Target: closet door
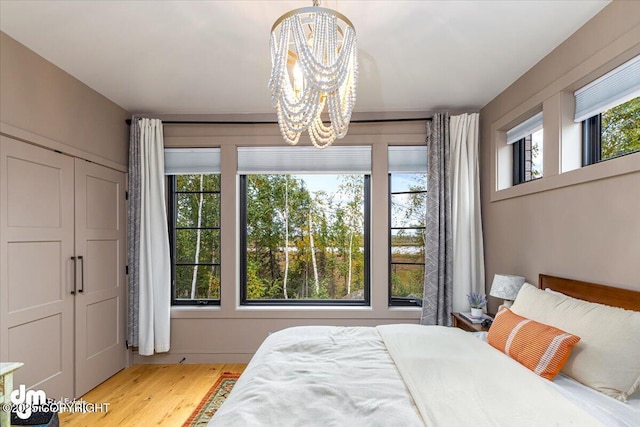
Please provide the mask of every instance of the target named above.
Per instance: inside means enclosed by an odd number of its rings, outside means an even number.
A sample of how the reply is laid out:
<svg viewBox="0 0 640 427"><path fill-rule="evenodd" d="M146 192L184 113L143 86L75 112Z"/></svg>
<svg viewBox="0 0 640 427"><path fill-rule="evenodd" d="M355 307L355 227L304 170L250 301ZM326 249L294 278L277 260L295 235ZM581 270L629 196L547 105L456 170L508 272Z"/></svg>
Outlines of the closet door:
<svg viewBox="0 0 640 427"><path fill-rule="evenodd" d="M124 173L76 158L75 163L75 201L76 215L75 242L78 280L75 303L76 321L76 396L80 396L125 367L125 265L126 261L125 242L126 235L125 214L125 177Z"/></svg>
<svg viewBox="0 0 640 427"><path fill-rule="evenodd" d="M0 140L0 361L24 362L24 367L15 372L14 386L24 384L29 388L46 390L48 397L74 397L74 370L73 359L74 331L73 262L71 258L74 254L74 160L70 157L2 136Z"/></svg>

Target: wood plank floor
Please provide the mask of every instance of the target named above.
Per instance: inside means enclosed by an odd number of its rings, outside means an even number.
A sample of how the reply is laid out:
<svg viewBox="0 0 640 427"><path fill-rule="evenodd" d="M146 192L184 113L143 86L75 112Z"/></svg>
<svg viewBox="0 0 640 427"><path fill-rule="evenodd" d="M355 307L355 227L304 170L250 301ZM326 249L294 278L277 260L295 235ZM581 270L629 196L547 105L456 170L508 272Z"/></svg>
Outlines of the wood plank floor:
<svg viewBox="0 0 640 427"><path fill-rule="evenodd" d="M157 426L180 427L223 372L241 373L247 365L241 364L178 364L174 365L135 365L120 372L86 394L82 397L85 401L96 404L109 402L108 413L60 413L60 425L73 427L130 426Z"/></svg>

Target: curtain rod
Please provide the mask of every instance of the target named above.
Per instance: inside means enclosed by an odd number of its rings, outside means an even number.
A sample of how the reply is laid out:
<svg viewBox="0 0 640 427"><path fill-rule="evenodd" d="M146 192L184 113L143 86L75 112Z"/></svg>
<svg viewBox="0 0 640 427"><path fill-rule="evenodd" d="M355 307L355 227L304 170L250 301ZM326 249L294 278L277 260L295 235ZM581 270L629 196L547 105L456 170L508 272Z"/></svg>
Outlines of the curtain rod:
<svg viewBox="0 0 640 427"><path fill-rule="evenodd" d="M244 125L267 124L277 124L277 121L174 121L169 120L161 122L164 124L209 124L232 125ZM350 123L373 123L396 122L425 121L432 121L431 117L427 118L411 118L389 119L381 119L359 120L351 120ZM131 125L131 119L126 119L125 121L127 125Z"/></svg>

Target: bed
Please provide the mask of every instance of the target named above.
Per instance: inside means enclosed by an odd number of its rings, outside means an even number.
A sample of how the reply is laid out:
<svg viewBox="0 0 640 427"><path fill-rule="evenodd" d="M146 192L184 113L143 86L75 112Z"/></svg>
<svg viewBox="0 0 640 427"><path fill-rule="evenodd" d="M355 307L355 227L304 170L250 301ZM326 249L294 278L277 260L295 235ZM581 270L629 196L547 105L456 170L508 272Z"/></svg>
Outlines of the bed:
<svg viewBox="0 0 640 427"><path fill-rule="evenodd" d="M469 333L456 328L412 325L387 325L376 327L293 327L271 334L261 345L225 402L207 426L463 426L640 426L640 318L640 292L540 274L538 287L523 287L511 310L499 313L489 333ZM501 337L500 332L512 319L514 315L520 327L544 327L563 332L562 340L574 346L565 357L554 354L549 363L549 346L537 363L547 368L561 358L562 371L550 381L525 366L527 359L514 360L528 353L515 354L516 339L510 341L509 355L494 347ZM566 335L581 340L574 344ZM569 327L560 330L554 323ZM577 337L574 328L585 337ZM559 334L551 342L557 344Z"/></svg>

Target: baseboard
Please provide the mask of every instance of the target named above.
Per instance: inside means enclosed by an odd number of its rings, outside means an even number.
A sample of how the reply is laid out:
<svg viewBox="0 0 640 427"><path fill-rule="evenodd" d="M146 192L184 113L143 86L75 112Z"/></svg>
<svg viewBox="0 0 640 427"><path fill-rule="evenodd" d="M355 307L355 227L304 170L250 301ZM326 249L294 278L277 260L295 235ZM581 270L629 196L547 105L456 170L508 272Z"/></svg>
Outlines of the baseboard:
<svg viewBox="0 0 640 427"><path fill-rule="evenodd" d="M133 364L176 364L180 363L187 364L231 364L240 363L244 364L248 363L254 353L160 353L149 356L142 356L135 352L133 354Z"/></svg>

